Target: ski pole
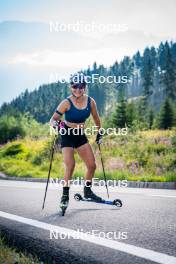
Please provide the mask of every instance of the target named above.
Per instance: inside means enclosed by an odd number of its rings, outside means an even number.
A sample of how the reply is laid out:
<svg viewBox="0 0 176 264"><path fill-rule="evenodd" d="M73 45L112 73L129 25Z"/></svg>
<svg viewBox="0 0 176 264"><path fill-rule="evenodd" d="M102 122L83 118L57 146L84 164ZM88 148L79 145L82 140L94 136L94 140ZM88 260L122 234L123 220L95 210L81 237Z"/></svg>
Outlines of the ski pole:
<svg viewBox="0 0 176 264"><path fill-rule="evenodd" d="M106 188L107 192L107 195L109 199L109 193L108 189L106 176L104 166L102 155L101 151L100 144L98 144L99 151L101 160L102 168L103 168L103 172L105 183Z"/></svg>
<svg viewBox="0 0 176 264"><path fill-rule="evenodd" d="M51 151L50 162L48 174L48 177L46 185L44 198L43 202L42 211L44 209L46 196L48 187L48 185L50 177L50 173L51 171L53 158L54 154L55 144L57 136L55 134L55 137L53 141Z"/></svg>

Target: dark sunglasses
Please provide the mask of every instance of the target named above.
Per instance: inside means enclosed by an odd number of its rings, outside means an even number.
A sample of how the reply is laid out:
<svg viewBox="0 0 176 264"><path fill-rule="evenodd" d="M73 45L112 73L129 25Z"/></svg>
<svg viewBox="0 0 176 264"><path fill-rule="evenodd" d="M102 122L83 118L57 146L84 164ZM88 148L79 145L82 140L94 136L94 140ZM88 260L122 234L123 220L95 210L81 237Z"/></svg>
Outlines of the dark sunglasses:
<svg viewBox="0 0 176 264"><path fill-rule="evenodd" d="M83 84L73 84L70 86L74 89L81 89L79 90L85 89L85 85Z"/></svg>

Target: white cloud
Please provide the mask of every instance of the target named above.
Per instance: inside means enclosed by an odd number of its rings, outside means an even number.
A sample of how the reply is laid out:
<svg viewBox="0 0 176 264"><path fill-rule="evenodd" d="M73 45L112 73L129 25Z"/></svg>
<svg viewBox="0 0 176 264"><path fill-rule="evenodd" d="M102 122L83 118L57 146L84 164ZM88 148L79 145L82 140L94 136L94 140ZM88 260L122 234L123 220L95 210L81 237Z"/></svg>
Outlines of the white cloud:
<svg viewBox="0 0 176 264"><path fill-rule="evenodd" d="M125 51L125 49L122 53L122 48L116 50L111 48L103 48L101 49L92 50L88 50L77 52L62 52L50 50L46 50L30 53L19 53L12 58L8 61L8 64L24 64L34 66L43 66L43 67L47 66L52 66L63 67L67 68L68 66L71 67L76 67L85 68L89 65L92 65L95 61L99 64L109 65L113 63L114 62L116 57L122 58Z"/></svg>

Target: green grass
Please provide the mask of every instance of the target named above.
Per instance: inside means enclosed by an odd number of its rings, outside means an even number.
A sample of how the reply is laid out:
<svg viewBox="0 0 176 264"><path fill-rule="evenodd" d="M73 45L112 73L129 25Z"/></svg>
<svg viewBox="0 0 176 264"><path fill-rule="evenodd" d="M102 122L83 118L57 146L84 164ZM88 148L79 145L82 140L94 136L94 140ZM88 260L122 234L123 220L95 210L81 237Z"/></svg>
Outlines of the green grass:
<svg viewBox="0 0 176 264"><path fill-rule="evenodd" d="M20 252L17 252L15 248L12 248L8 246L5 242L4 238L0 237L0 264L12 264L16 263L21 264L38 264L40 263L36 256L35 258L31 255L26 253L24 254Z"/></svg>
<svg viewBox="0 0 176 264"><path fill-rule="evenodd" d="M102 145L102 150L106 173L108 179L143 181L176 181L176 134L175 130L168 130L164 131L158 130L151 130L149 131L144 131L133 134L129 134L126 136L118 136L104 137L104 142ZM48 172L50 151L52 139L35 139L26 138L26 139L10 142L0 148L0 171L1 171L10 176L46 178ZM62 156L60 149L57 149L53 164L51 176L54 178L62 178L64 171ZM97 169L95 175L96 178L102 179L103 176L98 148L94 142L94 138L89 138L89 139L96 157ZM76 153L75 157L76 161L76 166L73 178L84 177L87 169Z"/></svg>

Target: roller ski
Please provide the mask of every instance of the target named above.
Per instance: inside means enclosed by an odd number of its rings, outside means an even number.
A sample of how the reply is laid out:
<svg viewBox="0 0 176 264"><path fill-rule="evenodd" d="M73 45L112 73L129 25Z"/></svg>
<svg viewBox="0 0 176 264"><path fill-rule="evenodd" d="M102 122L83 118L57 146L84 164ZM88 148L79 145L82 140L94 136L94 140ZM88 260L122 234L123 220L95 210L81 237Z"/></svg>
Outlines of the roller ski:
<svg viewBox="0 0 176 264"><path fill-rule="evenodd" d="M120 199L116 199L112 201L105 200L93 193L93 192L90 187L84 187L84 197L83 197L78 193L75 194L74 197L75 200L78 201L90 202L106 204L113 205L118 207L122 207L122 201Z"/></svg>
<svg viewBox="0 0 176 264"><path fill-rule="evenodd" d="M96 203L100 203L104 204L113 205L118 207L122 207L122 201L120 199L116 199L112 201L105 200L101 198L101 200L94 200L90 198L86 198L82 197L79 193L77 193L74 195L74 199L77 201L92 202Z"/></svg>

